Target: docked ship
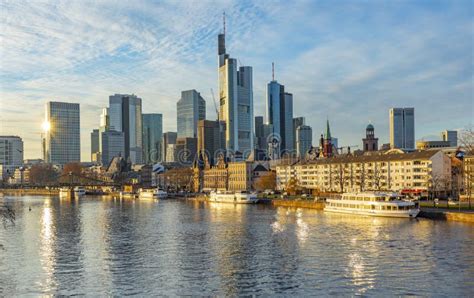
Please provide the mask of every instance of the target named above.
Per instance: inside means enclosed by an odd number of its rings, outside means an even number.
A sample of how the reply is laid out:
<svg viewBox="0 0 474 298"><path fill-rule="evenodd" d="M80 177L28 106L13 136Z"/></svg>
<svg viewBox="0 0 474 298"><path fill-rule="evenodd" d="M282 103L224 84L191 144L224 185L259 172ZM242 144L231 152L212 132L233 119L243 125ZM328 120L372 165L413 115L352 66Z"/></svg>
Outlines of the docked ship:
<svg viewBox="0 0 474 298"><path fill-rule="evenodd" d="M63 187L59 189L59 196L62 198L66 198L71 197L72 193L72 190L69 188L67 187Z"/></svg>
<svg viewBox="0 0 474 298"><path fill-rule="evenodd" d="M417 204L411 201L403 200L397 193L373 192L362 192L360 193L344 193L340 199L327 199L325 206L324 211L328 212L345 213L350 214L371 216L390 217L411 218L415 218L420 211Z"/></svg>
<svg viewBox="0 0 474 298"><path fill-rule="evenodd" d="M77 197L84 196L86 193L86 189L85 191L84 187L76 186L74 189L74 193L75 197Z"/></svg>
<svg viewBox="0 0 474 298"><path fill-rule="evenodd" d="M258 199L256 194L243 191L233 192L223 192L217 191L219 192L211 192L210 196L209 197L209 201L214 202L228 203L241 204L253 204L258 202Z"/></svg>
<svg viewBox="0 0 474 298"><path fill-rule="evenodd" d="M139 192L139 198L142 199L166 199L168 196L167 192L159 188L155 188L153 189L140 189Z"/></svg>

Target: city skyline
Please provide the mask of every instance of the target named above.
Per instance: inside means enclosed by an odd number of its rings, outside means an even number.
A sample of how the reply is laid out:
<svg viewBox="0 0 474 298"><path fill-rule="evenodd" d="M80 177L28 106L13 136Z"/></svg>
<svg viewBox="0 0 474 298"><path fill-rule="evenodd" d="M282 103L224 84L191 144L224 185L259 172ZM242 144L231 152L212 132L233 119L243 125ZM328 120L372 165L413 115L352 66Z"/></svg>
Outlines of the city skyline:
<svg viewBox="0 0 474 298"><path fill-rule="evenodd" d="M313 130L313 140L317 140L329 116L332 133L339 138L341 145L360 144L369 121L375 126L380 145L389 141L388 108L407 106L416 108L415 139L439 138L439 131L461 129L473 122L472 51L472 3L462 1L453 3L383 3L373 2L355 5L352 1L331 7L328 2L310 4L301 2L288 7L281 3L232 3L222 4L196 3L192 15L186 4L172 3L158 7L144 2L129 4L115 3L114 7L76 3L64 5L6 3L2 5L9 18L2 21L2 73L0 135L19 135L24 140L25 158L41 157L41 124L44 119L44 104L48 101L73 102L81 104L81 161L90 160L90 133L97 125L102 108L108 105L108 96L115 93L135 94L143 99L143 113L163 113L163 131L176 131L176 103L182 90L197 89L206 101L207 120L216 120L210 88L217 90L216 57L217 34L222 30L222 10L227 14L226 51L253 69L253 88L254 116L265 115L265 88L271 77L271 62L276 62L275 79L282 82L293 93L294 117L304 116ZM172 21L178 18L182 21L178 25Z"/></svg>

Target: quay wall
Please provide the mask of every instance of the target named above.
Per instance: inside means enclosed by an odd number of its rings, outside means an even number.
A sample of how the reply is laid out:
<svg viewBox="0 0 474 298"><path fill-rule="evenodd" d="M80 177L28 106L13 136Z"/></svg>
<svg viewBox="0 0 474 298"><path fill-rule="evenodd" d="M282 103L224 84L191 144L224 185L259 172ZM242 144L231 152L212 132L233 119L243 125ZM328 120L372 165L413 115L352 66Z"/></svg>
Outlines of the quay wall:
<svg viewBox="0 0 474 298"><path fill-rule="evenodd" d="M463 211L459 212L449 211L443 210L439 210L428 208L422 208L420 212L419 217L437 220L457 221L462 222L474 223L474 212Z"/></svg>
<svg viewBox="0 0 474 298"><path fill-rule="evenodd" d="M59 189L48 189L44 188L32 189L24 189L18 188L20 189L0 189L0 193L4 194L5 195L58 195L59 193Z"/></svg>

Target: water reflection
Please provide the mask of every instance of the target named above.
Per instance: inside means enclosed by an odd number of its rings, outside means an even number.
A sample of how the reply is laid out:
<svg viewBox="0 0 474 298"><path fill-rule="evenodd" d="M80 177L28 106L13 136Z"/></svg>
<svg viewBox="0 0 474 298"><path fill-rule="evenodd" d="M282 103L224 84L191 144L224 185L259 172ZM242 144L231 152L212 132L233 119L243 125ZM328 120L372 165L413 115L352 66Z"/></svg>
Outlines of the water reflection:
<svg viewBox="0 0 474 298"><path fill-rule="evenodd" d="M45 198L33 197L10 198L2 198L17 210L16 226L0 230L0 242L4 247L0 254L0 292L4 295L88 295L93 296L130 295L150 296L203 295L209 296L236 295L281 295L286 296L345 295L372 295L468 296L473 285L474 259L472 251L474 231L470 225L422 220L389 219L327 214L315 210L209 203L173 200L155 201L125 200L109 197L88 197L77 200L61 200L56 197Z"/></svg>
<svg viewBox="0 0 474 298"><path fill-rule="evenodd" d="M43 272L44 272L44 280L40 281L39 285L43 292L47 293L51 293L56 288L56 284L54 278L54 268L56 264L56 258L54 249L55 239L55 228L53 220L53 216L51 204L51 199L44 200L44 206L42 210L41 225L40 240L41 244L40 249L40 260Z"/></svg>

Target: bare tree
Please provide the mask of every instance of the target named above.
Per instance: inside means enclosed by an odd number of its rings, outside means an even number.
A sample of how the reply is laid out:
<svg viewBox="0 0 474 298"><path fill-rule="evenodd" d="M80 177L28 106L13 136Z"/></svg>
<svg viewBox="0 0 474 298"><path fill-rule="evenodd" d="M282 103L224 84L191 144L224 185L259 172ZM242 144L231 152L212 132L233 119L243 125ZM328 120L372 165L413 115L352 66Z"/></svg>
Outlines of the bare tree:
<svg viewBox="0 0 474 298"><path fill-rule="evenodd" d="M461 146L465 151L467 155L474 155L474 129L472 125L471 125L460 132L459 142Z"/></svg>

